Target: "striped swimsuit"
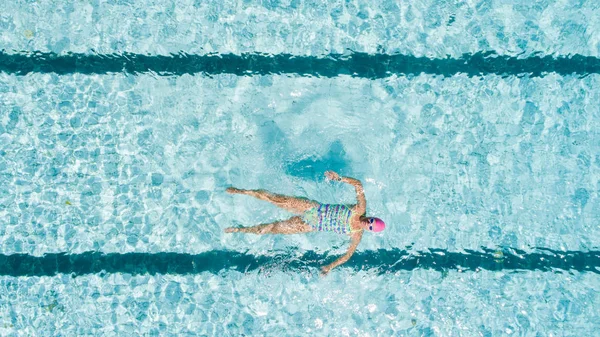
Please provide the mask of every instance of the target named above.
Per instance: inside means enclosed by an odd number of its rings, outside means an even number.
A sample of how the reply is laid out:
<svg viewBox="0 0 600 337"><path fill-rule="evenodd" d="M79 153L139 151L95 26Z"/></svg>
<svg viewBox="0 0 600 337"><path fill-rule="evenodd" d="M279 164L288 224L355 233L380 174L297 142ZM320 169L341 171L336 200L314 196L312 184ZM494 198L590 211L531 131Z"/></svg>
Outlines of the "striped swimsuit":
<svg viewBox="0 0 600 337"><path fill-rule="evenodd" d="M302 220L311 226L314 230L321 231L331 231L336 233L345 234L352 232L350 221L353 211L344 205L320 204L318 206L308 210L302 215Z"/></svg>

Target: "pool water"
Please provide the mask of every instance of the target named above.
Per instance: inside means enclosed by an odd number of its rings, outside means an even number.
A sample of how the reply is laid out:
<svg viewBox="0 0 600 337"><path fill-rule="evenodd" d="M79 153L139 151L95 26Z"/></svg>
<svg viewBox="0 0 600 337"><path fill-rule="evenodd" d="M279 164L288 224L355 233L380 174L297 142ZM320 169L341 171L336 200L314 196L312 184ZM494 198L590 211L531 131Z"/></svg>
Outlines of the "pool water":
<svg viewBox="0 0 600 337"><path fill-rule="evenodd" d="M525 5L504 1L457 2L329 1L104 1L61 3L42 1L6 1L0 4L0 285L0 336L595 336L600 324L600 107L600 22L595 1L541 2ZM347 251L348 238L330 233L282 236L259 236L222 233L228 226L250 226L291 216L266 202L223 192L227 187L256 188L332 203L352 203L355 197L352 187L323 179L326 169L364 181L368 213L387 221L384 233L366 233L352 260L320 278L319 268Z"/></svg>

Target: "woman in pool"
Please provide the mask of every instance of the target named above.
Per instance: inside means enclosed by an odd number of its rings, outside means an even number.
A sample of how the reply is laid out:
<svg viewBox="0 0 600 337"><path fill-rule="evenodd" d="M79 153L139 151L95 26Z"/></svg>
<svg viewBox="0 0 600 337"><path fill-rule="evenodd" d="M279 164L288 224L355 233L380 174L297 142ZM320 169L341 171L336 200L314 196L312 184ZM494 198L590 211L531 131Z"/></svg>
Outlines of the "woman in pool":
<svg viewBox="0 0 600 337"><path fill-rule="evenodd" d="M355 186L358 204L349 206L343 205L322 204L305 198L293 197L275 194L262 190L244 190L231 187L225 191L232 194L245 194L271 203L297 215L285 220L249 227L236 228L230 227L225 229L226 234L236 232L258 234L290 234L305 233L315 231L330 231L342 234L348 234L351 238L351 243L347 253L328 265L322 267L322 274L326 274L332 269L348 261L356 249L362 237L364 231L380 232L385 228L385 224L381 219L365 216L366 210L366 202L362 184L359 180L348 177L340 177L336 172L328 171L324 175L329 179L343 182Z"/></svg>

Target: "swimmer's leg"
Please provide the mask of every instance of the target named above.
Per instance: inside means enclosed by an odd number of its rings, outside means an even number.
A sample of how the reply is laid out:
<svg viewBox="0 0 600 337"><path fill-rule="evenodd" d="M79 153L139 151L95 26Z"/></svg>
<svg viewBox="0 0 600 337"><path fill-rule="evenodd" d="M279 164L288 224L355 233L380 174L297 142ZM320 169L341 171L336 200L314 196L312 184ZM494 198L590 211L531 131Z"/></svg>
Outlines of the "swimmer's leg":
<svg viewBox="0 0 600 337"><path fill-rule="evenodd" d="M251 227L243 227L239 228L231 227L225 229L226 233L240 232L241 233L249 233L261 235L268 234L296 234L312 232L314 229L304 222L302 220L300 216L295 216L291 218L286 220L273 222L267 224L263 224Z"/></svg>
<svg viewBox="0 0 600 337"><path fill-rule="evenodd" d="M287 196L273 193L263 190L246 190L230 187L225 191L232 194L242 194L251 196L261 200L267 201L292 213L301 214L310 209L318 206L317 202L304 198Z"/></svg>

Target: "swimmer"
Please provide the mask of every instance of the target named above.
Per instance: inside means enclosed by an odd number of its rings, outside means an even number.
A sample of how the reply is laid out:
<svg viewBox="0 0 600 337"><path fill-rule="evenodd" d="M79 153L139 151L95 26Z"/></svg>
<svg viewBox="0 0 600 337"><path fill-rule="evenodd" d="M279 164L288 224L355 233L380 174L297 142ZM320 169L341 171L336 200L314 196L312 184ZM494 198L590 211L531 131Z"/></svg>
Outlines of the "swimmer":
<svg viewBox="0 0 600 337"><path fill-rule="evenodd" d="M304 198L279 195L263 190L246 190L230 187L225 191L231 194L243 194L270 202L277 206L297 215L285 220L249 227L230 227L225 229L225 233L249 233L261 235L266 234L291 234L306 233L316 231L329 231L341 234L348 234L351 238L351 242L347 252L332 263L321 268L322 275L326 275L334 268L348 261L355 251L362 238L363 231L380 232L385 228L385 223L379 218L365 216L366 210L366 201L362 184L359 180L348 177L341 177L333 171L328 171L324 174L328 179L346 183L355 187L358 204L348 206L344 205L324 204Z"/></svg>

